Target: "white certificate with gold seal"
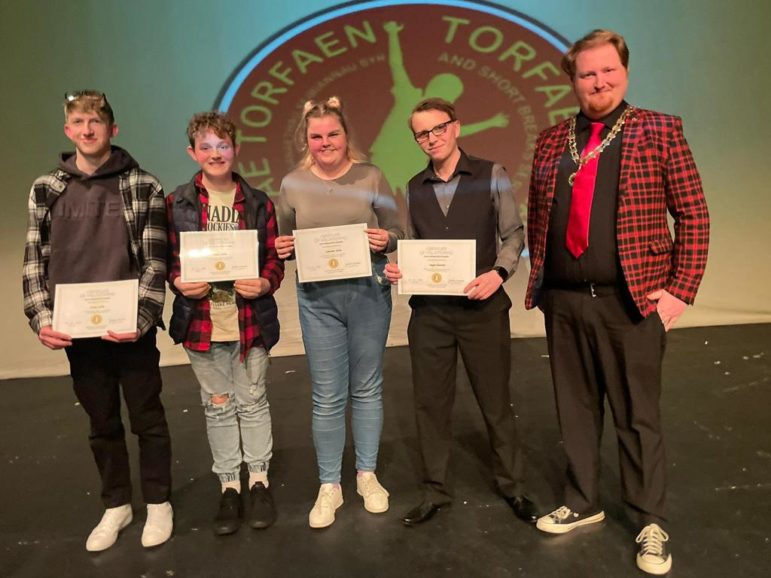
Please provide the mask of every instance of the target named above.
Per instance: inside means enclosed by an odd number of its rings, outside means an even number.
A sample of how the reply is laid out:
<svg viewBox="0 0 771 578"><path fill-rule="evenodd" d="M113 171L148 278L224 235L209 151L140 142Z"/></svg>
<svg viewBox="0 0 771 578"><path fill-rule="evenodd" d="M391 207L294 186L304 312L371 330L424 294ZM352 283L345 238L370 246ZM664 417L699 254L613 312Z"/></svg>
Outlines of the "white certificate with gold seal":
<svg viewBox="0 0 771 578"><path fill-rule="evenodd" d="M253 279L259 277L258 237L256 229L246 230L180 232L180 261L182 282L204 282L231 281L241 279Z"/></svg>
<svg viewBox="0 0 771 578"><path fill-rule="evenodd" d="M103 337L110 330L116 333L129 333L137 331L138 299L138 279L122 280L122 281L66 284L57 284L55 290L52 328L73 338Z"/></svg>
<svg viewBox="0 0 771 578"><path fill-rule="evenodd" d="M432 240L399 240L397 244L397 254L398 264L402 277L398 283L398 294L424 295L465 296L463 290L476 276L476 239L452 240L434 239Z"/></svg>
<svg viewBox="0 0 771 578"><path fill-rule="evenodd" d="M372 272L370 248L365 223L357 224L294 230L294 247L297 263L298 280L302 283L364 277L370 276Z"/></svg>

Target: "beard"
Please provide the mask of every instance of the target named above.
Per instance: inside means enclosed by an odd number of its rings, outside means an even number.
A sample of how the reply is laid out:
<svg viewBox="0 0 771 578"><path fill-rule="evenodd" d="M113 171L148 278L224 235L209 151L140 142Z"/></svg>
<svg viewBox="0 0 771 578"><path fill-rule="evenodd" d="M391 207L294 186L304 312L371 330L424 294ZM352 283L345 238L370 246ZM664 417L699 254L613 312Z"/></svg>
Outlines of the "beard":
<svg viewBox="0 0 771 578"><path fill-rule="evenodd" d="M582 108L585 114L591 118L596 119L600 118L610 113L621 103L621 99L617 99L614 93L609 91L599 93L595 93L585 100L585 104Z"/></svg>

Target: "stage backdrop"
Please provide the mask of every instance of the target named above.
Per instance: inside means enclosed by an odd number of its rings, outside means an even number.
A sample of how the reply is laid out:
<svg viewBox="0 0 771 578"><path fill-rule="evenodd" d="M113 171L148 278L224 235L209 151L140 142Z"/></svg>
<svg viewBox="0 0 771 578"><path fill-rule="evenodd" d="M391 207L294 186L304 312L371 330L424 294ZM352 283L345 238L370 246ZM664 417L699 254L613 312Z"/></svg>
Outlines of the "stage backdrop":
<svg viewBox="0 0 771 578"><path fill-rule="evenodd" d="M683 318L679 326L771 322L769 248L771 244L768 145L771 116L768 105L770 40L765 30L771 11L767 3L702 0L619 2L611 0L543 1L505 0L495 4L465 1L340 3L318 0L282 4L260 0L71 1L1 0L0 5L0 52L3 56L1 161L5 226L0 235L0 295L7 309L2 319L0 378L67 373L65 354L44 349L28 327L22 311L21 270L30 182L56 165L58 152L72 148L62 133L63 92L87 87L104 90L114 108L121 134L114 140L161 180L167 192L190 178L196 168L186 154L185 126L192 113L217 107L230 113L238 125L242 151L239 170L255 185L273 193L297 158L290 138L304 100L337 94L345 101L356 141L382 169L399 197L405 181L425 163L406 127L406 115L423 96L442 96L455 102L462 122L462 146L472 153L505 163L524 212L532 147L537 132L577 110L566 78L557 67L565 45L595 27L609 27L624 34L631 48L629 101L636 105L680 115L703 178L713 223L709 266L696 304ZM283 337L274 355L302 353L296 308L293 265L288 266L285 282L278 294ZM542 335L542 314L524 311L522 304L529 262L523 257L519 272L505 285L513 301L512 336ZM389 344L406 344L407 299L397 295ZM161 333L162 364L186 363L184 353Z"/></svg>

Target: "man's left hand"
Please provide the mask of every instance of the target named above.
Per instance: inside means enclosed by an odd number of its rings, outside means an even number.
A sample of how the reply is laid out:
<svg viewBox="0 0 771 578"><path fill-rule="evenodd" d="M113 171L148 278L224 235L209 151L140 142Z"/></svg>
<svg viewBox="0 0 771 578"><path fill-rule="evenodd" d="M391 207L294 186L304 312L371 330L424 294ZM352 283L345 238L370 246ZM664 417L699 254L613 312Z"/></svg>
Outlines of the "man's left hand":
<svg viewBox="0 0 771 578"><path fill-rule="evenodd" d="M270 284L268 280L263 278L258 278L254 279L235 280L234 287L237 293L242 297L246 299L254 299L263 295L270 291Z"/></svg>
<svg viewBox="0 0 771 578"><path fill-rule="evenodd" d="M494 270L479 275L464 288L464 292L470 300L485 300L494 294L503 283L501 276Z"/></svg>
<svg viewBox="0 0 771 578"><path fill-rule="evenodd" d="M686 303L663 289L660 289L647 295L648 299L657 303L657 311L666 331L669 331L675 324L687 307Z"/></svg>
<svg viewBox="0 0 771 578"><path fill-rule="evenodd" d="M101 337L101 339L112 342L117 343L122 343L135 342L139 339L140 335L140 331L136 330L135 332L123 333L118 333L108 330L108 334Z"/></svg>

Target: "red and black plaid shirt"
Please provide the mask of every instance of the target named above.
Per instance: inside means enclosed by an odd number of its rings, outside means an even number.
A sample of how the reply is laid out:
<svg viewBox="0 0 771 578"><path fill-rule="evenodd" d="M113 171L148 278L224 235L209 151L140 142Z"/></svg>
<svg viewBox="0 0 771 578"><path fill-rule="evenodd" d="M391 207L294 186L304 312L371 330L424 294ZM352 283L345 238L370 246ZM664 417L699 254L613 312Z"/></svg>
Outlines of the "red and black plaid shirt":
<svg viewBox="0 0 771 578"><path fill-rule="evenodd" d="M284 265L277 255L274 243L278 233L274 204L268 200L266 205L265 248L266 257L259 275L270 283L270 291L266 295L272 295L280 286L284 273ZM210 314L210 300L205 298L198 301L183 344L186 348L196 351L209 351L211 342L212 324ZM242 361L252 346L263 346L259 328L255 319L252 300L237 297L238 318L239 326L241 356ZM171 289L176 292L173 281L181 275L179 255L179 240L173 221L173 213L172 209L173 195L167 196L168 240L171 257L168 264L168 278ZM196 176L195 183L201 208L201 231L207 230L209 197L202 180L202 173ZM245 208L245 198L239 183L236 179L236 191L232 208L239 214L239 229L246 229Z"/></svg>

